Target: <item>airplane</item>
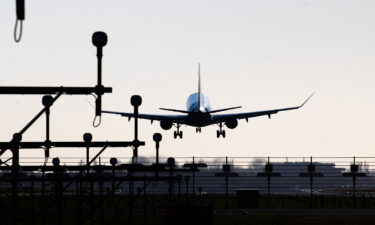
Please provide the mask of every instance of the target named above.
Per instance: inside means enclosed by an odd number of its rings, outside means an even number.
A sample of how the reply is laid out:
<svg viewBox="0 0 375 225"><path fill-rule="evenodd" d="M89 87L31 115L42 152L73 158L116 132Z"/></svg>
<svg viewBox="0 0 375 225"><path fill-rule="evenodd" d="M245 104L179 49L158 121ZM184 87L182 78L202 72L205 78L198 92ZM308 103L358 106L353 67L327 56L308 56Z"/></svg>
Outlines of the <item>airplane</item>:
<svg viewBox="0 0 375 225"><path fill-rule="evenodd" d="M187 109L183 110L164 108L158 108L161 110L176 112L184 115L178 115L138 114L138 118L142 119L151 120L151 124L155 120L160 122L161 129L168 130L175 126L177 131L174 131L174 138L183 138L183 131L180 131L180 127L184 125L196 127L196 132L201 133L201 128L209 125L213 125L217 124L219 126L219 130L217 130L217 139L221 136L225 139L226 134L223 128L225 126L230 129L235 129L238 125L238 120L244 119L248 122L248 118L263 116L267 115L271 120L271 115L283 111L294 110L303 107L308 100L315 94L313 92L301 105L293 107L284 108L260 111L226 114L216 114L220 112L241 108L241 106L232 107L212 110L209 100L201 91L201 86L200 63L198 66L198 92L190 95L187 100ZM104 113L121 115L130 119L135 117L133 113L109 111L101 111Z"/></svg>

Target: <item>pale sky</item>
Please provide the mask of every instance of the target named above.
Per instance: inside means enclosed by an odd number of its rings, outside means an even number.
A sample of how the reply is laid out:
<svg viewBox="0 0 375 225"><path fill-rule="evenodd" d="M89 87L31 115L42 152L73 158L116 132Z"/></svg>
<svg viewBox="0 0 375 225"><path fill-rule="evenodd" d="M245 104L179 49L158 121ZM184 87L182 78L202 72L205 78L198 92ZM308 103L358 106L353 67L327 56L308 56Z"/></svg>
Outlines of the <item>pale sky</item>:
<svg viewBox="0 0 375 225"><path fill-rule="evenodd" d="M238 127L233 130L226 129L227 138L216 139L217 126L204 127L201 134L195 134L195 127L182 127L185 139L173 139L173 130L163 131L157 122L140 121L140 139L146 141L146 146L139 149L140 156L154 156L153 132L162 132L161 154L167 156L374 156L375 144L375 91L375 2L354 0L288 1L243 1L195 0L184 1L172 0L128 1L70 0L58 1L35 0L26 2L26 16L22 40L19 44L13 41L13 30L15 19L14 1L0 1L0 30L1 68L0 85L18 85L93 86L96 82L96 50L91 43L91 34L100 29L108 34L108 45L104 48L103 69L103 84L113 88L113 93L104 96L103 110L131 112L130 96L137 93L143 97L140 113L163 113L158 107L185 109L187 96L197 90L197 64L201 63L203 92L210 98L213 109L242 105L235 112L242 112L262 110L299 105L313 92L317 93L303 109L275 114L270 120L266 117L240 121ZM62 96L52 108L51 139L57 141L81 141L83 132L92 132L95 140L109 140L124 141L133 139L133 122L115 115L103 115L101 127L95 128L91 127L94 111L87 101L94 102L91 96ZM0 137L1 141L9 141L13 133L18 131L42 108L40 96L9 96L0 96L2 107L0 114L1 128ZM24 135L24 141L44 141L44 117ZM53 149L50 156L84 156L84 149ZM110 149L104 156L131 156L131 149ZM21 150L21 156L43 156L43 150Z"/></svg>

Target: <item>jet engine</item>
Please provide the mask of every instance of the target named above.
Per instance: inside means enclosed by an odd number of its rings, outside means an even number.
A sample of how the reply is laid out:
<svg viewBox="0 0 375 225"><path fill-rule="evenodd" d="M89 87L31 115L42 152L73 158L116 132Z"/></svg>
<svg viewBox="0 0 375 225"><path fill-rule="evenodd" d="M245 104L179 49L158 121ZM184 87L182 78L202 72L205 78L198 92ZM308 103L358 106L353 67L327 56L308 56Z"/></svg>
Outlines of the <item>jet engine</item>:
<svg viewBox="0 0 375 225"><path fill-rule="evenodd" d="M237 119L227 119L225 122L225 124L228 128L233 129L237 127L238 123Z"/></svg>
<svg viewBox="0 0 375 225"><path fill-rule="evenodd" d="M172 121L168 120L161 120L160 123L161 128L165 130L167 130L171 129L172 125L173 125Z"/></svg>

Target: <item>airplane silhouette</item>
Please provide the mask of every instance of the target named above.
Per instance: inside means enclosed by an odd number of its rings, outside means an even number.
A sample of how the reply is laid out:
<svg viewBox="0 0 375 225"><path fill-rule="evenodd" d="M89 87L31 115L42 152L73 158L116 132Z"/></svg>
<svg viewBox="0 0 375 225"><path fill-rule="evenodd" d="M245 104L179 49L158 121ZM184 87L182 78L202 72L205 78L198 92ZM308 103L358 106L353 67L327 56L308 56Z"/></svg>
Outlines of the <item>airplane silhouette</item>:
<svg viewBox="0 0 375 225"><path fill-rule="evenodd" d="M219 112L240 108L241 106L212 110L208 98L201 91L201 87L200 64L198 66L198 92L190 95L187 100L187 110L183 110L163 108L158 109L185 114L183 115L169 115L147 114L138 114L138 118L143 119L151 120L151 124L155 120L160 122L161 129L167 130L171 129L173 125L178 129L174 132L174 138L183 137L183 133L180 129L181 125L186 125L196 127L196 133L201 132L201 128L210 125L216 124L220 127L217 131L217 139L221 136L225 139L226 133L223 129L224 125L230 129L236 128L240 119L244 119L248 122L249 118L267 115L270 119L272 114L275 114L281 111L285 111L298 109L305 105L305 104L315 93L311 94L301 105L293 107L251 112L227 114L215 114ZM110 111L102 111L103 113L116 114L120 115L124 117L133 118L135 114L131 113Z"/></svg>

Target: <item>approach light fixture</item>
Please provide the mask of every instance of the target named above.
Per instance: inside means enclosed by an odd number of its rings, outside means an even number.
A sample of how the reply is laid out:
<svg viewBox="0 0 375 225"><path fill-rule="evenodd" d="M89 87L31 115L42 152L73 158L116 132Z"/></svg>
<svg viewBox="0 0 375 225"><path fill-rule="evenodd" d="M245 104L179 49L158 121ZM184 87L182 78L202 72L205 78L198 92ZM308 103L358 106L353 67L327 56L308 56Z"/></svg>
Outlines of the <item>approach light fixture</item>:
<svg viewBox="0 0 375 225"><path fill-rule="evenodd" d="M53 100L53 97L50 95L46 95L42 97L42 104L47 107L48 107L52 106L54 98Z"/></svg>
<svg viewBox="0 0 375 225"><path fill-rule="evenodd" d="M142 97L138 95L133 95L131 98L131 105L135 107L137 107L141 105L142 103Z"/></svg>
<svg viewBox="0 0 375 225"><path fill-rule="evenodd" d="M60 160L57 156L56 158L53 158L52 162L54 166L59 166L60 162Z"/></svg>
<svg viewBox="0 0 375 225"><path fill-rule="evenodd" d="M169 157L167 160L167 165L170 167L174 167L175 165L175 159L173 157Z"/></svg>
<svg viewBox="0 0 375 225"><path fill-rule="evenodd" d="M83 138L84 142L88 143L92 141L92 137L93 138L91 133L85 133L83 136Z"/></svg>
<svg viewBox="0 0 375 225"><path fill-rule="evenodd" d="M18 133L14 133L16 134L13 134L13 138L12 141L19 142L21 142L22 138L22 134Z"/></svg>
<svg viewBox="0 0 375 225"><path fill-rule="evenodd" d="M99 48L100 48L104 47L107 43L108 39L106 33L102 31L99 31L95 32L92 36L92 41L93 45Z"/></svg>
<svg viewBox="0 0 375 225"><path fill-rule="evenodd" d="M118 161L117 158L113 157L111 158L110 159L110 163L113 167L114 166L116 165Z"/></svg>
<svg viewBox="0 0 375 225"><path fill-rule="evenodd" d="M155 133L153 136L153 140L156 142L160 142L162 139L162 135L159 133Z"/></svg>

